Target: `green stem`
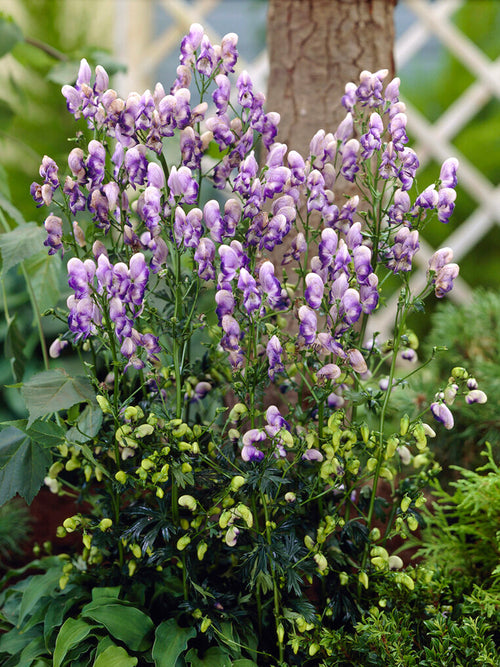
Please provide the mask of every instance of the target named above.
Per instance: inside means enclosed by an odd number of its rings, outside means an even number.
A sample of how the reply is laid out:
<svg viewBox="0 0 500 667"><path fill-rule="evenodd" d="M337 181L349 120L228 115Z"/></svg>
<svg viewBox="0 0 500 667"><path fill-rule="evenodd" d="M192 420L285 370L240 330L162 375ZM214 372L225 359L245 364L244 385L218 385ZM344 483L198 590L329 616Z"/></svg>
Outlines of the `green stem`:
<svg viewBox="0 0 500 667"><path fill-rule="evenodd" d="M274 614L277 640L279 655L279 663L282 664L284 659L284 647L283 642L280 636L279 629L281 616L280 613L280 599L279 588L276 579L276 573L274 560L271 557L271 576L273 584L273 610ZM266 538L269 546L271 547L271 523L269 517L268 507L265 496L261 493L261 501L264 509L265 525Z"/></svg>

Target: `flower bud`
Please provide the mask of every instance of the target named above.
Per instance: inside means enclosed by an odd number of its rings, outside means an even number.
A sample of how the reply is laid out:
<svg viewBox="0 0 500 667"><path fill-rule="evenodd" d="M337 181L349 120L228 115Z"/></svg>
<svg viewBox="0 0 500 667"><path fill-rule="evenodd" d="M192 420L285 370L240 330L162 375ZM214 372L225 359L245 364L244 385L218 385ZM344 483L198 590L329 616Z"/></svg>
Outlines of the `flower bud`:
<svg viewBox="0 0 500 667"><path fill-rule="evenodd" d="M365 589L368 589L369 585L369 578L366 572L360 572L358 576L358 579Z"/></svg>
<svg viewBox="0 0 500 667"><path fill-rule="evenodd" d="M404 513L406 513L411 503L411 499L408 495L404 494L406 495L402 498L400 505L401 511Z"/></svg>
<svg viewBox="0 0 500 667"><path fill-rule="evenodd" d="M127 475L126 474L123 470L119 470L115 475L115 479L121 484L125 484L127 479Z"/></svg>
<svg viewBox="0 0 500 667"><path fill-rule="evenodd" d="M403 436L407 434L410 423L410 419L408 415L406 414L401 418L400 423L400 435Z"/></svg>
<svg viewBox="0 0 500 667"><path fill-rule="evenodd" d="M208 548L208 544L203 541L198 544L197 551L197 557L199 561L202 561L206 552Z"/></svg>
<svg viewBox="0 0 500 667"><path fill-rule="evenodd" d="M246 482L246 480L243 476L239 475L235 475L231 480L230 487L231 491L235 492L239 490Z"/></svg>
<svg viewBox="0 0 500 667"><path fill-rule="evenodd" d="M328 567L328 562L324 554L321 553L317 553L314 555L314 559L320 572L324 572Z"/></svg>
<svg viewBox="0 0 500 667"><path fill-rule="evenodd" d="M110 529L113 524L112 520L109 518L103 518L98 525L98 528L103 532L104 532L109 529Z"/></svg>
<svg viewBox="0 0 500 667"><path fill-rule="evenodd" d="M403 561L399 556L395 555L391 555L388 561L390 570L391 569L401 569L404 565Z"/></svg>
<svg viewBox="0 0 500 667"><path fill-rule="evenodd" d="M204 617L201 623L200 628L201 633L205 633L210 626L212 622L210 618L206 617Z"/></svg>
<svg viewBox="0 0 500 667"><path fill-rule="evenodd" d="M178 498L178 503L180 507L184 507L188 509L193 512L195 511L197 505L196 501L194 497L190 495L183 495Z"/></svg>
<svg viewBox="0 0 500 667"><path fill-rule="evenodd" d="M176 546L179 551L183 550L188 546L191 541L191 538L187 535L183 536L177 540Z"/></svg>
<svg viewBox="0 0 500 667"><path fill-rule="evenodd" d="M112 414L112 411L111 406L109 402L105 397L101 395L97 395L96 400L101 410L104 414Z"/></svg>

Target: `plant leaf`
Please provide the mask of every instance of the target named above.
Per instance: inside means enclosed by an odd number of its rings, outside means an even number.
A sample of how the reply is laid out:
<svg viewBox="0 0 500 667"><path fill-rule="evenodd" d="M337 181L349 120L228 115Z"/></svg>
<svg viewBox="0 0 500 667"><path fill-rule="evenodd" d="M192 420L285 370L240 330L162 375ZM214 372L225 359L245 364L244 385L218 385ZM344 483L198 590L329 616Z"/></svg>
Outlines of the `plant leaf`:
<svg viewBox="0 0 500 667"><path fill-rule="evenodd" d="M44 597L53 593L58 583L62 573L62 560L59 568L53 567L43 574L32 576L29 584L23 594L19 614L18 625L21 627L28 615L32 614L36 606Z"/></svg>
<svg viewBox="0 0 500 667"><path fill-rule="evenodd" d="M46 236L45 230L34 222L22 224L11 231L0 235L0 249L3 261L2 270L2 276L10 269L22 261L40 252ZM6 207L9 203L4 197L0 197L0 207L10 215L11 213ZM14 211L17 210L10 204L10 208Z"/></svg>
<svg viewBox="0 0 500 667"><path fill-rule="evenodd" d="M196 636L196 629L192 627L183 628L178 625L175 619L168 619L160 624L156 630L154 643L152 651L152 656L155 661L155 667L172 667L175 663L177 659L186 648L189 640Z"/></svg>
<svg viewBox="0 0 500 667"><path fill-rule="evenodd" d="M138 659L129 655L123 647L113 646L109 646L98 656L93 665L93 667L133 667L137 665Z"/></svg>
<svg viewBox="0 0 500 667"><path fill-rule="evenodd" d="M24 355L24 350L25 340L18 327L14 316L8 324L4 346L5 356L10 362L15 382L21 382L24 374L26 359Z"/></svg>
<svg viewBox="0 0 500 667"><path fill-rule="evenodd" d="M15 427L8 427L0 432L0 505L2 505L17 494L21 495L29 505L40 488L47 471L52 461L50 453L44 448L36 443L25 433Z"/></svg>
<svg viewBox="0 0 500 667"><path fill-rule="evenodd" d="M35 375L23 385L23 395L29 411L28 428L38 418L51 413L67 409L78 403L86 402L90 403L95 402L95 393L88 379L82 376L71 377L63 369L44 371Z"/></svg>
<svg viewBox="0 0 500 667"><path fill-rule="evenodd" d="M154 627L151 619L145 613L133 606L126 606L122 601L109 598L102 598L91 602L84 607L81 613L83 617L87 617L104 626L113 637L123 642L133 651L145 651L151 644L150 635Z"/></svg>
<svg viewBox="0 0 500 667"><path fill-rule="evenodd" d="M26 432L36 444L46 448L61 445L65 439L66 432L64 428L52 421L46 421L36 420Z"/></svg>
<svg viewBox="0 0 500 667"><path fill-rule="evenodd" d="M2 57L11 51L16 44L24 39L21 28L17 25L11 17L0 11L0 57Z"/></svg>
<svg viewBox="0 0 500 667"><path fill-rule="evenodd" d="M185 658L186 663L192 667L231 667L233 663L232 663L229 655L220 647L211 647L205 651L202 658L199 657L198 652L194 649L190 649Z"/></svg>
<svg viewBox="0 0 500 667"><path fill-rule="evenodd" d="M53 659L53 666L58 667L62 664L65 657L69 650L80 643L88 636L95 626L90 625L80 618L74 619L69 617L61 627L57 637L55 647Z"/></svg>
<svg viewBox="0 0 500 667"><path fill-rule="evenodd" d="M67 440L73 443L82 444L87 442L98 434L103 420L103 413L97 403L91 403L85 407L78 419L76 425L69 429L66 435Z"/></svg>
<svg viewBox="0 0 500 667"><path fill-rule="evenodd" d="M56 255L49 255L44 250L27 259L24 265L34 293L39 309L42 312L56 305L59 299L60 293L60 287L61 265L60 258Z"/></svg>

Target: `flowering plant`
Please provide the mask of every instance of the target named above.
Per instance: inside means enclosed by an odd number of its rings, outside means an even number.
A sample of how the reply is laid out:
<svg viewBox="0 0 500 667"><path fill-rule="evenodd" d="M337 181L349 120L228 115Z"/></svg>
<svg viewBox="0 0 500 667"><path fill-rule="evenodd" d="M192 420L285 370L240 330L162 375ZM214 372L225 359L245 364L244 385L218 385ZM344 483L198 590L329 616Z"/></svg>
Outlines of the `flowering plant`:
<svg viewBox="0 0 500 667"><path fill-rule="evenodd" d="M94 664L117 657L125 664L203 664L210 658L229 665L318 663L323 648L309 639L317 626L351 624L372 604L378 584L412 590L422 572L405 568L396 543L417 528L427 482L439 472L426 443L435 432L424 420L427 413L448 429L454 425L450 407L458 393L469 403L487 400L465 369L457 366L436 396L395 422L390 396L416 373L418 340L406 322L432 292L440 299L451 290L459 270L448 247L437 251L429 262L426 285L412 294L410 277L422 227L434 216L446 224L454 208L457 160L446 159L436 182L419 192L414 181L419 158L407 144L405 107L398 97L398 78L383 86L388 71L362 72L358 84L349 83L342 101L347 115L334 133L317 132L305 157L276 141L279 114L264 110L264 100L245 71L231 79L237 60L237 35L227 34L218 45L211 44L201 25L194 24L182 42L177 78L167 95L162 85L122 100L110 86L105 70L82 61L75 86L62 87L69 111L83 122L68 157L69 174L61 178L58 165L46 155L30 191L37 205L49 207L44 245L66 262L70 292L64 309L52 309L53 316L67 320L69 330L51 344L50 355L56 358L70 345L80 356L85 375L73 377L58 369L42 372L24 384L30 417L2 430L2 446L42 446L50 452L37 472L54 494L71 494L80 504L59 528L58 535L81 534L80 553L37 562L58 593L41 597L43 603L13 612L14 588L5 599L4 616L15 625L34 627L51 618L40 661L54 651L54 664ZM381 341L368 322L396 280L400 290L391 339ZM21 650L34 650L28 632ZM11 645L0 641L0 656Z"/></svg>

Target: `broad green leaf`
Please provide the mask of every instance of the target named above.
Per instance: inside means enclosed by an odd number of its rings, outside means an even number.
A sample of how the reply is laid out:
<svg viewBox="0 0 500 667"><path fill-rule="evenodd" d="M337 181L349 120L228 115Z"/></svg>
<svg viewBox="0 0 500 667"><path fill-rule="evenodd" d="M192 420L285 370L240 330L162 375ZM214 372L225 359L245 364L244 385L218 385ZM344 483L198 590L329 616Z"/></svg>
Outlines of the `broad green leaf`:
<svg viewBox="0 0 500 667"><path fill-rule="evenodd" d="M14 21L11 17L0 11L0 57L1 57L10 52L17 43L23 40L23 34L21 29Z"/></svg>
<svg viewBox="0 0 500 667"><path fill-rule="evenodd" d="M153 623L149 616L135 607L126 605L121 601L108 598L102 598L89 603L83 608L81 613L83 617L89 618L105 627L112 636L126 644L132 651L145 651L151 644L150 635L153 629Z"/></svg>
<svg viewBox="0 0 500 667"><path fill-rule="evenodd" d="M5 193L1 192L0 195L0 209L5 213L19 226L26 226L26 222L23 217L21 213L11 202L10 198L7 197ZM29 224L36 225L36 223L31 223ZM36 226L41 229L38 225Z"/></svg>
<svg viewBox="0 0 500 667"><path fill-rule="evenodd" d="M91 403L85 407L77 421L76 425L69 429L66 436L69 442L80 444L87 442L98 434L103 420L103 413L97 403Z"/></svg>
<svg viewBox="0 0 500 667"><path fill-rule="evenodd" d="M77 60L67 60L69 61L60 62L53 66L51 68L47 74L46 79L61 86L67 84L74 84L76 81L79 69L80 62Z"/></svg>
<svg viewBox="0 0 500 667"><path fill-rule="evenodd" d="M80 618L76 619L68 618L62 626L57 637L53 659L53 663L54 667L59 667L63 662L66 655L71 649L79 644L88 636L95 626L89 624Z"/></svg>
<svg viewBox="0 0 500 667"><path fill-rule="evenodd" d="M112 587L97 587L92 589L92 601L99 600L103 598L107 598L118 599L121 590L121 586L116 586Z"/></svg>
<svg viewBox="0 0 500 667"><path fill-rule="evenodd" d="M3 275L11 268L20 262L40 252L46 237L45 230L33 222L23 224L9 232L0 234L0 249L3 261L2 270ZM8 202L5 198L0 198L0 207L10 214L5 207ZM10 207L14 210L14 207Z"/></svg>
<svg viewBox="0 0 500 667"><path fill-rule="evenodd" d="M101 653L93 663L93 667L133 667L138 664L138 659L129 655L124 648L116 646L110 646Z"/></svg>
<svg viewBox="0 0 500 667"><path fill-rule="evenodd" d="M9 323L7 329L4 348L5 352L5 357L10 361L14 379L18 382L22 381L24 373L26 359L24 353L25 340L18 327L14 316Z"/></svg>
<svg viewBox="0 0 500 667"><path fill-rule="evenodd" d="M178 625L175 619L168 619L160 624L156 630L154 643L152 651L152 656L155 661L155 667L172 667L182 652L186 650L188 641L192 638L196 636L196 629L192 627L183 628Z"/></svg>
<svg viewBox="0 0 500 667"><path fill-rule="evenodd" d="M220 647L211 647L204 653L202 658L199 657L198 652L194 649L190 649L185 658L186 663L192 667L231 667L232 663L228 654Z"/></svg>
<svg viewBox="0 0 500 667"><path fill-rule="evenodd" d="M48 658L48 652L45 646L44 638L41 634L41 630L39 629L40 635L31 641L23 650L19 658L18 667L31 667L34 659L45 654Z"/></svg>
<svg viewBox="0 0 500 667"><path fill-rule="evenodd" d="M63 564L61 560L60 568L51 568L46 573L32 576L29 585L24 592L21 603L20 608L18 624L21 627L28 616L33 613L37 605L41 601L44 596L51 595L57 586L62 573L62 568Z"/></svg>
<svg viewBox="0 0 500 667"><path fill-rule="evenodd" d="M51 413L67 409L80 402L95 402L95 393L88 379L82 376L71 377L63 369L58 369L40 372L23 385L23 395L29 411L28 428L38 418Z"/></svg>
<svg viewBox="0 0 500 667"><path fill-rule="evenodd" d="M30 504L40 488L52 461L50 453L44 448L33 442L31 438L24 432L14 427L8 427L0 432L0 506L18 493Z"/></svg>
<svg viewBox="0 0 500 667"><path fill-rule="evenodd" d="M249 659L238 659L232 663L232 667L258 667L257 663Z"/></svg>
<svg viewBox="0 0 500 667"><path fill-rule="evenodd" d="M64 442L66 432L64 428L52 421L42 421L37 419L26 432L34 442L41 446L48 447L58 446Z"/></svg>
<svg viewBox="0 0 500 667"><path fill-rule="evenodd" d="M24 264L27 274L32 286L36 301L41 312L56 306L60 296L61 261L58 255L49 255L45 250L27 259Z"/></svg>
<svg viewBox="0 0 500 667"><path fill-rule="evenodd" d="M18 627L13 627L10 631L0 636L0 653L7 653L11 655L19 654L30 642L38 637L40 633L39 628L32 628L26 632L22 632Z"/></svg>

